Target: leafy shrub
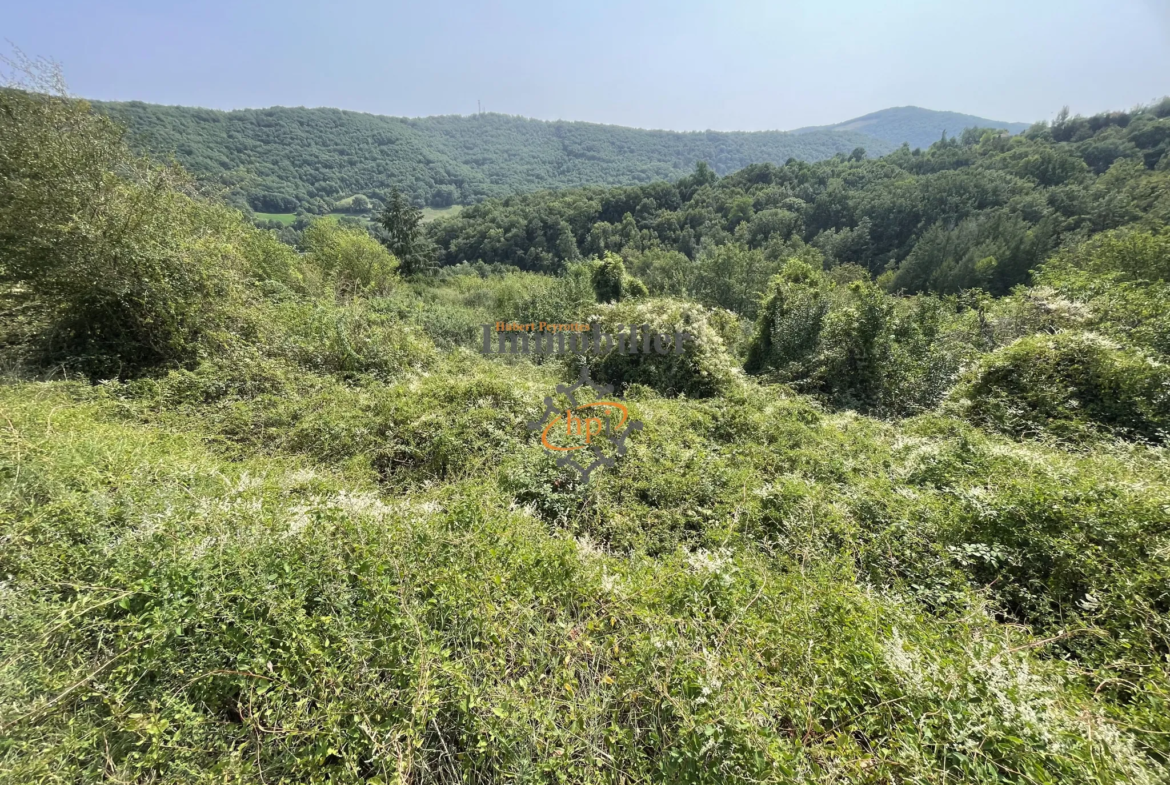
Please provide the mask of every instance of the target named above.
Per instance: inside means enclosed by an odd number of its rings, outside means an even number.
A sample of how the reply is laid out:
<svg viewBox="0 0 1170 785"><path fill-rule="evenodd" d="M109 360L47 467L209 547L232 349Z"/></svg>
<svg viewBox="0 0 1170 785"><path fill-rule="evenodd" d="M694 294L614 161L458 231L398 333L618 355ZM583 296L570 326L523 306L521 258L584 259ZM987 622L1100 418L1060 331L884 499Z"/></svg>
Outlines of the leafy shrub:
<svg viewBox="0 0 1170 785"><path fill-rule="evenodd" d="M1065 333L1027 337L982 358L950 396L968 420L1019 436L1049 433L1066 438L1077 438L1099 428L1132 439L1163 443L1170 432L1170 369L1133 350L1126 349L1091 333Z"/></svg>
<svg viewBox="0 0 1170 785"><path fill-rule="evenodd" d="M194 368L173 370L160 379L143 379L133 382L128 389L138 397L156 399L160 405L171 407L186 405L212 404L227 400L251 399L264 395L285 397L298 394L297 382L304 372L281 358L266 357L251 344L236 343L222 348L214 359L205 360Z"/></svg>
<svg viewBox="0 0 1170 785"><path fill-rule="evenodd" d="M652 247L644 251L631 250L625 253L625 259L631 272L646 286L648 294L671 297L684 297L688 293L694 273L694 263L681 252Z"/></svg>
<svg viewBox="0 0 1170 785"><path fill-rule="evenodd" d="M645 284L639 279L633 276L627 275L623 280L623 296L630 299L649 296L649 291Z"/></svg>
<svg viewBox="0 0 1170 785"><path fill-rule="evenodd" d="M497 280L491 288L492 300L488 306L491 317L488 321L509 320L522 323L543 321L550 322L567 322L581 319L594 304L590 266L584 263L566 265L564 270L555 276L526 273L512 273Z"/></svg>
<svg viewBox="0 0 1170 785"><path fill-rule="evenodd" d="M1068 267L1102 276L1115 273L1122 280L1136 280L1170 282L1170 227L1164 227L1159 231L1124 229L1097 234L1085 241L1064 249L1042 267L1041 278L1053 279Z"/></svg>
<svg viewBox="0 0 1170 785"><path fill-rule="evenodd" d="M255 232L235 211L195 199L183 192L190 185L182 173L132 156L123 145L121 132L108 120L90 113L88 105L58 96L7 89L0 92L0 114L5 116L5 131L0 137L0 245L4 256L0 279L49 309L56 326L45 342L50 359L63 360L95 376L129 375L158 364L188 362L194 358L200 335L224 321L225 314L240 297L241 280L249 273L245 250L255 243Z"/></svg>
<svg viewBox="0 0 1170 785"><path fill-rule="evenodd" d="M1044 264L1035 277L1040 286L1030 291L1050 290L1080 311L1076 326L1102 333L1113 339L1151 353L1164 361L1170 360L1170 266L1170 229L1158 233L1129 230L1097 235L1078 245L1066 249Z"/></svg>
<svg viewBox="0 0 1170 785"><path fill-rule="evenodd" d="M619 302L622 298L624 286L627 276L622 258L615 254L607 252L602 260L592 270L592 283L597 301L601 303Z"/></svg>
<svg viewBox="0 0 1170 785"><path fill-rule="evenodd" d="M537 413L531 410L552 382L549 378L538 392L514 376L514 368L462 353L419 374L400 374L393 380L367 370L358 378L344 373L324 374L317 369L294 365L289 359L263 357L241 346L193 370L173 372L158 380L139 380L126 389L135 406L179 412L178 421L189 427L209 428L243 451L302 455L344 469L351 477L377 477L384 489L399 488L486 471L522 448L529 433L525 424Z"/></svg>
<svg viewBox="0 0 1170 785"><path fill-rule="evenodd" d="M861 411L882 411L895 386L894 351L896 320L895 302L878 287L867 282L854 282L838 292L840 305L829 312L821 332L817 366L812 378L814 385L838 407L857 409Z"/></svg>
<svg viewBox="0 0 1170 785"><path fill-rule="evenodd" d="M689 397L707 397L730 389L739 375L731 353L739 332L738 319L728 312L708 309L693 303L667 299L646 299L603 307L595 318L603 332L614 333L623 328L628 331L631 325L648 325L651 332L672 336L676 332L686 332L694 337L683 354L620 354L615 350L597 359L589 359L593 379L612 384L621 391L631 384L643 384L666 395L685 395ZM573 358L570 363L574 373L582 358Z"/></svg>
<svg viewBox="0 0 1170 785"><path fill-rule="evenodd" d="M766 256L763 251L747 248L735 242L711 247L705 247L696 260L691 294L705 305L731 310L748 318L756 318L758 304L770 280L780 269L781 263Z"/></svg>
<svg viewBox="0 0 1170 785"><path fill-rule="evenodd" d="M334 222L322 219L313 222L303 233L302 241L312 263L322 271L326 280L330 282L339 294L351 295L361 292L373 294L385 293L394 286L399 261L362 228L340 226Z"/></svg>
<svg viewBox="0 0 1170 785"><path fill-rule="evenodd" d="M796 389L820 395L833 406L886 415L902 415L920 412L936 404L951 386L962 363L976 353L973 343L955 310L936 298L922 297L904 300L889 296L867 278L842 285L834 284L825 274L800 261L791 259L769 285L748 351L745 370L793 385Z"/></svg>
<svg viewBox="0 0 1170 785"><path fill-rule="evenodd" d="M511 271L482 278L468 275L446 276L437 280L415 281L387 296L372 301L371 308L419 326L440 346L464 346L475 350L482 342L482 325L500 321L561 323L583 320L596 305L588 264L571 264L558 276Z"/></svg>
<svg viewBox="0 0 1170 785"><path fill-rule="evenodd" d="M973 310L977 316L981 347L988 350L1007 345L1022 337L1038 333L1053 334L1058 332L1082 330L1094 326L1095 309L1053 286L1040 285L1028 288L1019 288L1008 297L994 298L978 289L967 292L961 299L964 305Z"/></svg>
<svg viewBox="0 0 1170 785"><path fill-rule="evenodd" d="M828 286L822 275L804 262L791 259L769 283L757 321L756 332L749 346L745 369L750 373L772 371L783 381L791 381L807 377L811 372L810 362L818 349L821 331L829 308Z"/></svg>
<svg viewBox="0 0 1170 785"><path fill-rule="evenodd" d="M984 351L987 339L979 311L961 298L922 295L906 300L894 299L897 315L893 332L893 344L879 411L882 415L905 416L920 414L937 406L958 380L962 370Z"/></svg>
<svg viewBox="0 0 1170 785"><path fill-rule="evenodd" d="M0 704L6 708L0 764L13 781L252 781L392 783L405 772L416 782L541 779L605 783L617 773L650 782L737 783L827 779L1002 782L1006 772L1025 771L1038 782L1152 782L1160 763L1134 742L1130 714L1114 717L1068 663L1035 654L1044 641L996 621L970 594L956 612L926 612L903 594L858 578L846 555L806 560L807 551L739 546L726 527L711 546L647 556L612 553L588 538L561 536L489 480L468 478L418 494L386 496L284 455L224 461L202 439L127 421L99 392L33 385L0 390L0 401L21 441L0 443L9 534L0 558L6 612L0 616ZM941 456L906 446L911 493L875 496L878 486L841 483L847 472L881 473L880 425L852 419L867 441L807 418L805 408L769 411L722 400L660 402L672 428L708 423L702 434L753 428L773 446L744 444L752 458L807 473L816 483L790 473L741 495L732 525L768 526L791 547L825 531L823 515L910 513L902 527L928 517ZM479 398L509 409L511 383L482 379L460 383L446 401L455 409ZM910 562L921 553L878 539L870 551ZM683 494L692 479L665 477L647 493ZM1154 722L1159 692L1151 687L1136 694ZM425 392L428 403L445 398L448 379L435 378ZM1076 513L1089 518L1102 500L1086 492ZM967 472L960 453L945 467L958 483ZM402 396L379 411L389 414L410 400ZM863 453L843 469L850 443ZM953 489L932 502L957 504ZM720 458L738 467L741 454Z"/></svg>

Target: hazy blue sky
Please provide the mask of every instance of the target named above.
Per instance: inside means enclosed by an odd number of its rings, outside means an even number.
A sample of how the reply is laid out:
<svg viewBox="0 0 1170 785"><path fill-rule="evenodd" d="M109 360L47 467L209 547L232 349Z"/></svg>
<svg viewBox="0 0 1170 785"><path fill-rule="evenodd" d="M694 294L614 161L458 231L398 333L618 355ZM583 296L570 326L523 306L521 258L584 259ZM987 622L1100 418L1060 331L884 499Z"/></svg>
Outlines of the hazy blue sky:
<svg viewBox="0 0 1170 785"><path fill-rule="evenodd" d="M0 22L0 34L31 55L49 56L62 64L72 92L87 97L228 108L280 105L331 106L391 115L467 114L481 101L492 111L542 118L584 120L653 128L738 130L779 129L836 122L885 107L910 104L1015 121L1048 119L1065 104L1082 113L1125 108L1170 93L1170 0L982 0L978 2L819 0L582 0L570 3L524 0L473 3L456 0L424 3L209 0L187 3L140 0L39 0L34 3L8 3Z"/></svg>

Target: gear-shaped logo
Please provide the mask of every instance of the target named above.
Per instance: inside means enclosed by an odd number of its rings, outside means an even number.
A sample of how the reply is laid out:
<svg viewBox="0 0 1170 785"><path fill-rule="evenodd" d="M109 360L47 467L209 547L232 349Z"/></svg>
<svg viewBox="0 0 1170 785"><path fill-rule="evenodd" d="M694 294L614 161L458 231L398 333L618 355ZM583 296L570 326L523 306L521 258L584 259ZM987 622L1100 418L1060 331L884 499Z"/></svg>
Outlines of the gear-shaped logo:
<svg viewBox="0 0 1170 785"><path fill-rule="evenodd" d="M629 421L628 409L620 397L611 398L613 386L595 384L590 378L588 366L582 366L579 380L572 385L558 384L555 391L568 399L568 409L561 409L550 395L544 399L545 411L539 420L527 422L529 429L541 432L541 443L546 449L563 454L555 461L559 467L572 467L578 471L584 483L588 482L592 473L599 468L614 466L617 457L625 455L627 449L626 440L631 431L640 431L644 427L642 421ZM577 395L584 387L592 390L600 400L582 404L578 404ZM585 450L593 459L584 466L570 453ZM563 444L555 444L549 437L561 436L560 429L553 429L564 418ZM610 456L593 440L600 436L613 448ZM577 413L592 409L584 417ZM616 414L620 422L613 423ZM585 444L573 444L581 439ZM592 414L605 414L601 418Z"/></svg>

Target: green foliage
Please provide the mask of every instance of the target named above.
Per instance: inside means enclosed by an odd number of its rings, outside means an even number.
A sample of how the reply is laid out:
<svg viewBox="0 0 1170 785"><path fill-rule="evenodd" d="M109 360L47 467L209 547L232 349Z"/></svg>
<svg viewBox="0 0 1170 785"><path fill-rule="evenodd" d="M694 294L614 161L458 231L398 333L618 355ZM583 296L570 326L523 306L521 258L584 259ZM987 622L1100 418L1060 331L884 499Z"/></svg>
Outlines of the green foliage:
<svg viewBox="0 0 1170 785"><path fill-rule="evenodd" d="M696 258L694 279L689 289L694 297L705 304L733 311L749 318L755 318L759 299L765 290L768 281L779 269L779 262L769 261L761 251L747 249L735 243L706 249Z"/></svg>
<svg viewBox="0 0 1170 785"><path fill-rule="evenodd" d="M1049 336L1040 335L1024 338L983 358L952 394L967 418L1014 435L1031 436L1048 433L1064 438L1077 438L1098 427L1129 438L1163 443L1170 434L1170 368L1136 352L1124 349L1093 334L1063 333Z"/></svg>
<svg viewBox="0 0 1170 785"><path fill-rule="evenodd" d="M1156 168L1170 137L1170 122L1151 107L1089 118L1076 140L1042 127L1014 137L984 130L937 142L924 151L902 148L878 158L836 156L816 163L754 164L720 179L709 169L675 181L617 188L543 192L473 205L451 221L436 222L429 230L443 265L481 262L550 273L583 256L618 253L653 293L692 297L752 318L767 281L793 255L811 262L815 252L826 266L858 265L893 291L956 294L976 287L1005 296L1054 251L1089 234L1137 224L1158 228L1170 220L1170 178ZM1124 146L1104 169L1108 156L1095 144ZM694 265L683 265L672 253L684 255Z"/></svg>
<svg viewBox="0 0 1170 785"><path fill-rule="evenodd" d="M693 264L685 255L677 251L670 251L658 248L651 248L644 252L631 251L628 255L628 267L647 289L647 293L657 296L682 297L687 294L694 273Z"/></svg>
<svg viewBox="0 0 1170 785"><path fill-rule="evenodd" d="M666 395L702 398L728 391L737 383L738 372L733 354L739 338L739 321L729 312L707 309L694 303L665 299L646 299L620 303L605 307L591 320L600 324L603 332L628 332L631 326L649 325L650 332L673 337L675 333L689 333L693 338L682 353L657 354L652 346L650 354L621 354L614 350L597 359L588 359L593 379L613 385L620 391L638 383ZM588 358L574 357L570 364L570 373L577 374L577 364Z"/></svg>
<svg viewBox="0 0 1170 785"><path fill-rule="evenodd" d="M1092 329L1118 341L1141 349L1165 362L1170 359L1170 281L1166 281L1166 233L1164 229L1160 234L1136 231L1115 232L1097 235L1078 245L1065 249L1043 265L1036 276L1041 291L1050 292L1048 311L1064 313L1076 318L1065 318L1059 326Z"/></svg>
<svg viewBox="0 0 1170 785"><path fill-rule="evenodd" d="M384 232L383 240L390 251L401 262L403 274L410 275L421 272L429 266L430 258L429 249L420 231L422 213L405 199L400 191L396 187L391 192L384 209L378 218L378 223Z"/></svg>
<svg viewBox="0 0 1170 785"><path fill-rule="evenodd" d="M309 257L309 262L321 271L325 280L341 295L352 295L357 293L384 294L394 287L400 262L362 228L343 227L331 221L316 220L302 233L302 244Z"/></svg>
<svg viewBox="0 0 1170 785"><path fill-rule="evenodd" d="M609 781L613 774L687 782L781 781L842 775L1002 781L1005 768L1060 782L1138 780L1155 772L1167 697L1157 664L1144 676L1103 659L1147 657L1162 619L1148 603L1168 578L1152 550L1153 512L1166 503L1165 488L1127 480L1162 472L1151 455L1036 456L946 421L925 421L900 433L858 417L827 418L797 400L777 400L763 390L703 401L641 399L634 414L650 424L627 463L600 478L554 530L535 501L517 506L513 494L555 487L532 471L548 460L521 435L549 382L482 364L384 388L288 387L279 395L238 388L232 407L156 396L173 382L98 389L23 386L0 392L0 406L12 424L0 446L9 534L0 565L6 580L0 639L4 769L21 782L65 775L78 782L149 777L162 782L259 777L314 782L439 781L454 768L472 779L516 779L534 772L575 781ZM240 406L285 415L228 431L266 454L227 461L209 450L201 429L242 425ZM692 546L629 554L608 548L631 515L646 536L674 531ZM412 474L445 482L390 496L342 466L367 449L391 486ZM1077 667L1033 652L1046 645L1096 670L1078 687ZM994 609L1028 614L1037 634L995 622ZM992 584L991 609L962 583L967 573L976 586Z"/></svg>
<svg viewBox="0 0 1170 785"><path fill-rule="evenodd" d="M649 296L649 291L645 284L639 279L633 276L626 276L623 280L623 296L630 298L637 298Z"/></svg>
<svg viewBox="0 0 1170 785"><path fill-rule="evenodd" d="M621 258L611 253L607 253L594 268L592 272L592 283L597 300L600 304L621 301L623 292L623 284L626 277L625 268Z"/></svg>
<svg viewBox="0 0 1170 785"><path fill-rule="evenodd" d="M782 163L788 159L819 160L850 151L860 143L878 154L896 147L855 132L795 134L772 131L748 133L650 131L580 122L547 122L500 114L399 118L330 109L274 108L225 112L195 108L129 103L94 102L94 107L130 129L134 145L146 152L175 159L195 174L228 181L240 202L259 212L290 213L300 209L317 214L328 213L339 198L360 194L385 202L396 187L413 202L439 208L552 187L633 185L683 177L699 162L707 162L721 174L758 162Z"/></svg>
<svg viewBox="0 0 1170 785"><path fill-rule="evenodd" d="M273 248L232 210L186 195L187 182L181 173L132 156L122 144L121 134L107 119L90 113L87 106L52 95L7 89L0 91L0 113L6 117L0 139L0 281L41 306L51 327L42 337L45 356L99 377L133 374L156 364L189 362L196 356L199 337L223 325L232 306L241 300L241 281L249 275L283 278L291 276L289 253ZM256 268L245 255L256 254Z"/></svg>
<svg viewBox="0 0 1170 785"><path fill-rule="evenodd" d="M302 222L303 256L229 210L175 190L184 181L124 154L113 129L75 103L4 92L17 131L0 139L1 194L0 405L0 778L14 782L687 782L1155 783L1170 760L1167 419L1167 302L1160 216L1165 108L1056 122L1015 140L985 131L874 162L859 152L820 166L753 167L721 179L706 165L675 183L479 204L432 230L446 250L472 255L431 275L393 283L393 259L355 220ZM529 430L548 397L588 359L595 379L616 385L643 426L614 465L583 485ZM597 321L608 334L635 325L692 335L688 352L569 359L477 355L481 323ZM21 380L55 371L11 364L9 352L38 342L89 302L100 302L135 340L161 344L101 343L103 357L138 362L148 375L95 385ZM1036 274L1040 285L999 298L966 286L977 279L998 290L1021 280L1048 240L1072 241ZM888 284L903 253L924 286L956 294L895 296L870 279L879 269ZM737 360L749 312L758 312L744 379ZM619 295L599 306L593 271L604 268Z"/></svg>
<svg viewBox="0 0 1170 785"><path fill-rule="evenodd" d="M771 280L759 316L755 334L749 346L745 369L750 373L758 373L767 370L774 371L781 380L792 381L810 376L813 368L811 361L818 349L825 318L829 308L828 286L823 276L803 262L793 260L784 265L780 273Z"/></svg>
<svg viewBox="0 0 1170 785"><path fill-rule="evenodd" d="M888 415L914 414L933 407L949 390L963 363L977 354L980 341L965 323L971 314L962 303L923 297L908 302L888 296L875 284L848 274L845 283L837 284L831 277L797 260L790 260L770 283L747 355L744 369L816 394L835 407Z"/></svg>
<svg viewBox="0 0 1170 785"><path fill-rule="evenodd" d="M952 293L967 289L980 288L1003 294L1015 285L1026 281L1029 271L1037 265L1050 246L1048 238L1032 229L1024 219L1004 212L994 212L966 219L952 230L941 223L926 231L896 273L890 285L892 290L912 292L929 291Z"/></svg>
<svg viewBox="0 0 1170 785"><path fill-rule="evenodd" d="M864 282L855 282L848 285L841 307L831 310L826 317L821 331L818 367L813 376L814 382L836 406L864 411L880 411L890 403L896 394L893 383L896 306L877 286Z"/></svg>
<svg viewBox="0 0 1170 785"><path fill-rule="evenodd" d="M295 301L262 305L249 315L255 326L255 341L266 355L286 360L306 370L337 375L343 378L357 378L367 374L389 379L408 371L426 368L435 361L434 344L425 334L386 315L372 310L366 303L358 302L339 307L330 303Z"/></svg>
<svg viewBox="0 0 1170 785"><path fill-rule="evenodd" d="M1090 273L1096 278L1113 275L1115 280L1170 283L1170 227L1164 227L1159 231L1119 230L1098 234L1084 242L1063 250L1044 266L1050 281L1070 269Z"/></svg>
<svg viewBox="0 0 1170 785"><path fill-rule="evenodd" d="M246 261L246 273L252 281L283 286L296 291L307 293L318 284L319 271L306 266L295 251L287 244L281 241L273 231L242 231L239 250Z"/></svg>
<svg viewBox="0 0 1170 785"><path fill-rule="evenodd" d="M414 281L397 289L391 296L378 299L369 304L372 309L423 329L439 346L447 348L459 345L477 351L482 345L482 325L499 321L523 323L540 322L558 323L585 320L596 305L589 264L579 262L556 277L519 272L514 269L502 271L476 270L470 266L448 268L436 278Z"/></svg>

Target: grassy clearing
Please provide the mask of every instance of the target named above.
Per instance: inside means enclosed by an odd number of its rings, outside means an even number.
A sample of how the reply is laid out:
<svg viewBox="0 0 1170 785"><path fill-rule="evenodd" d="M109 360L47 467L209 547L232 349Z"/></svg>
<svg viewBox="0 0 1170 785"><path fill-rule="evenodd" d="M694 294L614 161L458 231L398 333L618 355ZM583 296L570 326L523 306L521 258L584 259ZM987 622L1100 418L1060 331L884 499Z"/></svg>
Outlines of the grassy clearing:
<svg viewBox="0 0 1170 785"><path fill-rule="evenodd" d="M422 208L423 222L429 222L441 218L458 216L465 207L462 205L452 205L442 208L426 207Z"/></svg>
<svg viewBox="0 0 1170 785"><path fill-rule="evenodd" d="M436 220L440 218L457 216L463 209L463 205L455 205L445 208L435 208L427 207L422 209L424 223ZM296 215L291 213L263 213L257 212L253 214L257 221L275 221L285 225L292 225L296 219ZM350 214L342 213L331 213L322 217L335 221ZM370 217L366 215L357 215L358 220L369 221Z"/></svg>
<svg viewBox="0 0 1170 785"><path fill-rule="evenodd" d="M275 221L287 225L293 224L296 219L296 215L291 213L278 214L276 213L263 213L257 212L253 214L256 220L263 221Z"/></svg>

